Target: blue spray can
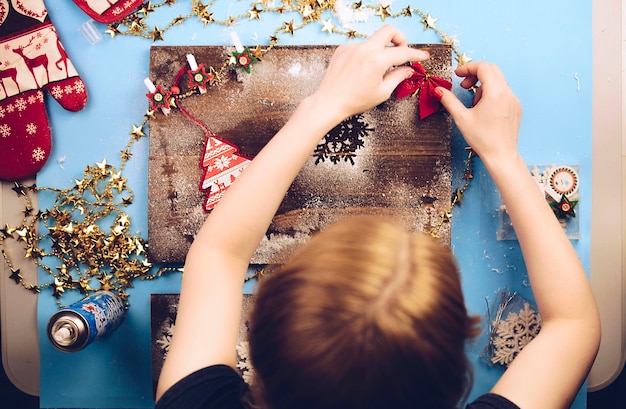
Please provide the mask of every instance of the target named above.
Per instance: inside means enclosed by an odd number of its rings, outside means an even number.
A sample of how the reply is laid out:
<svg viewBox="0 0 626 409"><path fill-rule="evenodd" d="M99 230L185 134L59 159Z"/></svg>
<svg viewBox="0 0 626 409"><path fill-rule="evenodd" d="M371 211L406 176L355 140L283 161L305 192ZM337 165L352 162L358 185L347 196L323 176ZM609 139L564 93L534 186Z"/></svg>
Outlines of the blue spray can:
<svg viewBox="0 0 626 409"><path fill-rule="evenodd" d="M50 318L47 328L48 337L53 346L64 352L73 352L80 351L96 339L117 328L125 316L125 307L121 298L110 291L99 291L71 305L58 311Z"/></svg>

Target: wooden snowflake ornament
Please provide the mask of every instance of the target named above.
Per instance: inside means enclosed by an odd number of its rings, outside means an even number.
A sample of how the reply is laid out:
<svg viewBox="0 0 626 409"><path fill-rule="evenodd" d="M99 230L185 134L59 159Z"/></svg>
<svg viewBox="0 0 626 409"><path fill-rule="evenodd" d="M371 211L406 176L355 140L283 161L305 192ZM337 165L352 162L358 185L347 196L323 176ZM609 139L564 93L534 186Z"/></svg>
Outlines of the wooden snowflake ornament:
<svg viewBox="0 0 626 409"><path fill-rule="evenodd" d="M489 311L490 338L482 359L490 365L496 365L504 367L508 367L529 342L533 340L540 332L542 325L541 317L529 301L515 293L503 290L498 297L499 301L494 307L495 311Z"/></svg>
<svg viewBox="0 0 626 409"><path fill-rule="evenodd" d="M491 359L492 364L500 364L508 367L515 358L529 342L537 336L541 328L541 319L538 313L531 307L529 303L524 303L523 308L518 313L510 312L505 319L500 321L494 325L495 335L491 341L493 344L493 353Z"/></svg>

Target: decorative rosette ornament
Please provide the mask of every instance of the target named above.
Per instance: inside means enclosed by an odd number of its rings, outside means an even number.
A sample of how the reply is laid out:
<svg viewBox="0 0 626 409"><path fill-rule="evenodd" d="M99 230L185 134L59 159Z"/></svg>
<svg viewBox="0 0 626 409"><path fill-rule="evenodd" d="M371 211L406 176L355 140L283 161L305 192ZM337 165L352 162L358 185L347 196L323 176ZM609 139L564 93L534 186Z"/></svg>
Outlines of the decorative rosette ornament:
<svg viewBox="0 0 626 409"><path fill-rule="evenodd" d="M578 203L578 200L573 200L569 199L566 195L562 195L558 202L551 202L549 203L551 207L557 218L561 219L565 219L569 217L576 217L575 208Z"/></svg>
<svg viewBox="0 0 626 409"><path fill-rule="evenodd" d="M160 108L165 109L170 109L170 100L172 93L169 91L165 91L160 85L156 85L155 90L152 92L146 94L150 101L150 106L153 111Z"/></svg>
<svg viewBox="0 0 626 409"><path fill-rule="evenodd" d="M410 95L414 95L419 93L419 103L420 119L423 119L437 112L441 107L438 96L436 95L435 90L438 87L443 87L449 90L452 88L451 82L439 77L431 75L426 73L423 67L419 62L415 62L411 66L415 72L410 77L400 83L396 89L396 98L400 99Z"/></svg>
<svg viewBox="0 0 626 409"><path fill-rule="evenodd" d="M566 219L570 217L576 217L575 208L578 203L579 176L577 171L573 166L561 165L559 166L552 166L545 171L546 175L545 187L545 191L551 199L549 203L557 218L562 219Z"/></svg>
<svg viewBox="0 0 626 409"><path fill-rule="evenodd" d="M192 88L195 87L206 88L208 83L212 83L216 77L214 73L212 72L207 73L203 64L199 64L196 70L189 70L187 71L189 75L189 80L188 87Z"/></svg>
<svg viewBox="0 0 626 409"><path fill-rule="evenodd" d="M249 74L250 72L250 68L252 64L258 61L258 58L250 51L248 47L245 47L242 52L236 51L232 53L231 63L233 64L235 68L242 69Z"/></svg>

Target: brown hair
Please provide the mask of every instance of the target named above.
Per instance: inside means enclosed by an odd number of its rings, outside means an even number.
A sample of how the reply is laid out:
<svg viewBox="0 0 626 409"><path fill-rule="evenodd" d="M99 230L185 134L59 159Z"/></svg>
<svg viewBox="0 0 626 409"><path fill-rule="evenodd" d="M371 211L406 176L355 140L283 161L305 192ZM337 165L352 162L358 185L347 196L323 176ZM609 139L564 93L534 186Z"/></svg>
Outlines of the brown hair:
<svg viewBox="0 0 626 409"><path fill-rule="evenodd" d="M251 317L249 338L251 359L256 372L255 401L273 409L316 408L330 409L369 408L454 408L467 391L471 377L464 349L465 341L476 334L476 319L468 316L464 302L457 265L449 249L427 235L409 232L398 223L378 217L360 216L337 223L312 238L309 243L298 250L284 267L261 282Z"/></svg>

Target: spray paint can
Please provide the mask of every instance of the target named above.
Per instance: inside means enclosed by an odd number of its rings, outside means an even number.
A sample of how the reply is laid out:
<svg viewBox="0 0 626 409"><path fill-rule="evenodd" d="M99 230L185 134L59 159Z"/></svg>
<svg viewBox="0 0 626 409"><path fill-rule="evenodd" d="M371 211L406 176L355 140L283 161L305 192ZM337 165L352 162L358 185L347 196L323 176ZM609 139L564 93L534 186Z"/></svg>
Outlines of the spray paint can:
<svg viewBox="0 0 626 409"><path fill-rule="evenodd" d="M99 291L57 312L50 318L47 328L48 337L53 346L64 352L75 352L80 351L96 339L116 329L122 321L125 315L125 306L120 297L109 291Z"/></svg>

